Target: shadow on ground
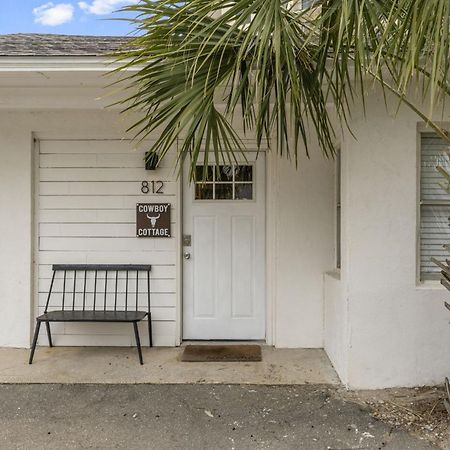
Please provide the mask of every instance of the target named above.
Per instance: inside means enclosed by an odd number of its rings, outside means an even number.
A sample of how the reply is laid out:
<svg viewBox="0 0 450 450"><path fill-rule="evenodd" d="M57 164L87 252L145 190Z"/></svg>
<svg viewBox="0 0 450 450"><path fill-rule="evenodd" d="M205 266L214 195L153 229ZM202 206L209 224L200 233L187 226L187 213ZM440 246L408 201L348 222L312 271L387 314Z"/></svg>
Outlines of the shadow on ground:
<svg viewBox="0 0 450 450"><path fill-rule="evenodd" d="M7 449L195 449L286 449L325 450L364 449L423 450L436 448L429 443L373 418L363 405L345 400L335 387L313 385L293 386L191 385L62 385L49 384L31 385L10 385L0 385L0 449Z"/></svg>

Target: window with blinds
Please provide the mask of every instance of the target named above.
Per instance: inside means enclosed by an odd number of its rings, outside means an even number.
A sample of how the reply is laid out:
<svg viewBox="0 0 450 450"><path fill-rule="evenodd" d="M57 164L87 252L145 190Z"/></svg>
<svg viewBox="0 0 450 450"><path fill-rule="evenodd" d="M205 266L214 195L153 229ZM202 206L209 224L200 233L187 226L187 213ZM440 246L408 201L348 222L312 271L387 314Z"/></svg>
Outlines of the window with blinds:
<svg viewBox="0 0 450 450"><path fill-rule="evenodd" d="M420 188L420 276L422 280L439 279L440 269L431 261L432 257L442 260L449 258L450 254L442 247L446 244L450 246L450 229L449 225L450 209L450 196L444 188L448 184L443 176L437 171L435 167L440 166L450 171L450 161L446 153L449 149L448 145L444 140L434 133L421 133L421 165Z"/></svg>

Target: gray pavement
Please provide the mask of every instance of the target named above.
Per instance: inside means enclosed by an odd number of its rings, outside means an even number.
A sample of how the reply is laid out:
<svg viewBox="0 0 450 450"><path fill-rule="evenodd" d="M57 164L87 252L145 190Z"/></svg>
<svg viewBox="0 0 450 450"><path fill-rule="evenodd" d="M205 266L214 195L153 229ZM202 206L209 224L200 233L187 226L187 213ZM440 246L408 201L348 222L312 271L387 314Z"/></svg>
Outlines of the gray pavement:
<svg viewBox="0 0 450 450"><path fill-rule="evenodd" d="M343 400L336 387L315 385L291 386L213 385L202 384L170 385L128 385L9 384L0 386L0 450L27 449L177 449L287 449L323 450L366 449L423 450L436 447L376 420L360 405Z"/></svg>

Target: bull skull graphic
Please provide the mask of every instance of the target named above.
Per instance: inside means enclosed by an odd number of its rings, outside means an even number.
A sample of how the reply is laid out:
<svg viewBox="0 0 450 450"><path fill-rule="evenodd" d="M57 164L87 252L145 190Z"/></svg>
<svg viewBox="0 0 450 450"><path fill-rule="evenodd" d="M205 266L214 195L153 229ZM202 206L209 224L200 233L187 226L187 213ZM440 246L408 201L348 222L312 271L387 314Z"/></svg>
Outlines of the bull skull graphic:
<svg viewBox="0 0 450 450"><path fill-rule="evenodd" d="M150 219L152 228L154 228L156 225L157 219L159 219L161 214L160 214L156 216L151 216L147 214L147 218Z"/></svg>

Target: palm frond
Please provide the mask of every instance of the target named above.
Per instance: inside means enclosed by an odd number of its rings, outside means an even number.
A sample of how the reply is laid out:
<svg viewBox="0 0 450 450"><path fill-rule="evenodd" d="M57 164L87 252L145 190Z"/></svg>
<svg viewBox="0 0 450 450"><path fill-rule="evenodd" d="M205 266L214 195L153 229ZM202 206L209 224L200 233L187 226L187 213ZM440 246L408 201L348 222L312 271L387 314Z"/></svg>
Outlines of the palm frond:
<svg viewBox="0 0 450 450"><path fill-rule="evenodd" d="M124 111L139 110L144 116L131 128L137 139L143 139L160 127L164 127L152 150L163 157L179 138L178 161L180 165L188 158L191 164L191 176L200 157L217 161L230 161L246 149L232 125L239 116L245 132L251 132L256 138L258 147L275 143L273 150L297 163L300 142L309 150L311 130L325 155L331 158L334 154L334 129L330 114L330 103L342 124L347 124L354 100L359 99L363 102L366 82L376 82L396 96L439 130L439 126L406 95L413 82L419 81L423 98L430 97L430 112L438 101L443 101L449 94L449 31L450 1L443 0L318 0L313 8L302 10L286 0L186 0L179 2L164 0L144 0L124 9L137 15L133 22L139 36L116 55L121 64L119 71L135 67L135 72L127 72L126 80L135 91L121 102Z"/></svg>

